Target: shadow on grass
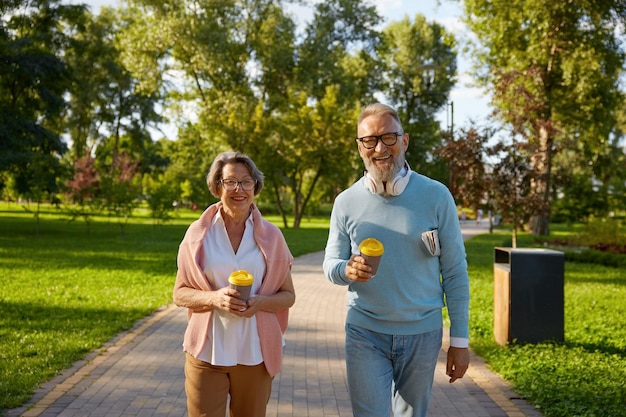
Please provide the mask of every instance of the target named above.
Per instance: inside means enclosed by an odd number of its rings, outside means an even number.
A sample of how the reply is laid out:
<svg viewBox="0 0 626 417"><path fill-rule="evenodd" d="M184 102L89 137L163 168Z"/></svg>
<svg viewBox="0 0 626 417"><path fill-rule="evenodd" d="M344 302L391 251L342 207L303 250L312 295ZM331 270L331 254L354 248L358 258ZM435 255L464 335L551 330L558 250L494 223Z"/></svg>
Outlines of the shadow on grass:
<svg viewBox="0 0 626 417"><path fill-rule="evenodd" d="M32 396L41 382L52 378L93 350L98 348L116 335L131 328L136 322L150 313L148 309L133 308L121 309L105 309L93 307L71 307L48 305L31 302L14 302L0 301L0 337L2 348L0 354L0 410L13 408L22 404Z"/></svg>
<svg viewBox="0 0 626 417"><path fill-rule="evenodd" d="M581 343L565 342L565 345L570 348L579 348L587 352L592 353L597 353L609 355L617 355L626 358L626 348L614 346L612 342L608 340L607 341L592 343Z"/></svg>
<svg viewBox="0 0 626 417"><path fill-rule="evenodd" d="M128 330L136 320L152 313L146 309L135 308L115 309L106 309L90 307L71 307L50 305L28 302L7 302L0 299L0 311L2 311L2 333L13 332L27 337L39 334L60 332L76 334L91 334L96 337L107 332L99 331L99 325L104 323L107 330L112 327L119 331ZM23 351L26 346L22 345L19 350Z"/></svg>

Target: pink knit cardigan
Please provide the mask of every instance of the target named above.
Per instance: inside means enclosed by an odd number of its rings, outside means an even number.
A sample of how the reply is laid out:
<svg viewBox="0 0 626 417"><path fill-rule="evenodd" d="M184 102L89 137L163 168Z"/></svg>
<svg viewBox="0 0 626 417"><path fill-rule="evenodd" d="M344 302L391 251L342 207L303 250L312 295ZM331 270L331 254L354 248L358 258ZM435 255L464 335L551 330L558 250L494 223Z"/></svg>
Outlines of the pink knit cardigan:
<svg viewBox="0 0 626 417"><path fill-rule="evenodd" d="M282 234L278 228L262 218L258 209L253 204L252 211L254 223L253 236L266 261L266 272L258 292L262 295L271 295L276 293L283 284L291 267L293 259ZM203 290L217 290L210 285L201 267L203 255L202 245L205 236L212 223L214 217L223 204L219 202L207 208L198 220L190 225L180 245L178 255L178 269L175 288L188 287ZM272 377L280 371L282 358L282 336L286 330L288 322L288 308L275 313L260 311L256 313L257 324L265 367ZM212 311L198 313L188 309L188 322L183 345L184 351L197 358L206 343Z"/></svg>

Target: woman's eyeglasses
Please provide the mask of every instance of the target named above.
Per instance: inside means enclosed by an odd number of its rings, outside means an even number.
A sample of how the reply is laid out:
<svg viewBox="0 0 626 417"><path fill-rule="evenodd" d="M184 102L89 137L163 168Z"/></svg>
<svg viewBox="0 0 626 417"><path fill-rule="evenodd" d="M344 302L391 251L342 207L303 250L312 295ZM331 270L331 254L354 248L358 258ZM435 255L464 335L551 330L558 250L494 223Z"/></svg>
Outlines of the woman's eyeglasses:
<svg viewBox="0 0 626 417"><path fill-rule="evenodd" d="M243 190L250 191L254 189L257 183L256 179L246 179L239 181L231 179L223 179L218 181L226 191L232 191L236 190L239 185Z"/></svg>

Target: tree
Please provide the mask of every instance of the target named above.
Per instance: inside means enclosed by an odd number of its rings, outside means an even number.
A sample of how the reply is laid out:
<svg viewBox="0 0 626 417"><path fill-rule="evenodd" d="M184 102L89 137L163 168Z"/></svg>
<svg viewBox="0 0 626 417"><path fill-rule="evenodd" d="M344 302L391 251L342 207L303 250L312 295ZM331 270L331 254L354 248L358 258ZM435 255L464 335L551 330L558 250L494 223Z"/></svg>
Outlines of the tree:
<svg viewBox="0 0 626 417"><path fill-rule="evenodd" d="M623 94L618 86L624 60L624 52L620 47L619 37L626 19L626 3L606 0L574 0L567 2L555 2L531 1L493 2L485 0L467 0L465 4L466 22L482 47L475 50L476 63L482 71L482 82L492 90L494 103L502 120L512 125L515 132L531 145L534 151L531 162L537 175L532 179L532 193L543 201L531 218L530 225L533 234L548 234L552 193L554 155L567 146L569 138L575 138L594 154L610 134L615 134L616 110L623 102Z"/></svg>
<svg viewBox="0 0 626 417"><path fill-rule="evenodd" d="M306 104L307 96L301 93L299 101L293 101L292 111L286 115L282 121L291 140L280 140L273 149L283 162L280 166L280 171L285 177L285 186L291 190L293 198L294 228L298 228L317 185L323 179L336 182L335 176L342 176L344 181L354 175L356 165L349 163L354 160L356 144L351 139L354 132L354 121L358 115L357 108L340 104L339 94L340 86L328 86L322 99L313 106Z"/></svg>
<svg viewBox="0 0 626 417"><path fill-rule="evenodd" d="M18 193L36 195L38 202L44 193L53 193L56 189L55 179L60 173L59 157L67 150L61 138L62 131L59 122L65 103L64 96L70 86L70 72L66 63L62 58L62 53L68 42L64 27L75 25L85 7L60 5L58 1L37 0L2 3L0 25L0 172L5 172L14 178Z"/></svg>
<svg viewBox="0 0 626 417"><path fill-rule="evenodd" d="M373 7L359 0L337 0L316 4L314 20L307 26L302 44L297 44L294 21L283 11L282 2L263 0L249 2L204 0L195 2L141 0L132 2L130 8L124 12L125 27L122 42L127 46L125 63L134 74L147 74L140 84L148 87L158 85L164 73L178 74L178 81L168 96L188 112L190 102L197 116L186 123L180 131L181 146L175 148L185 153L203 150L214 157L218 150L234 149L249 154L266 174L266 179L279 208L289 207L294 210L294 226L297 228L316 187L324 176L337 180L337 172L345 172L355 158L347 152L346 143L353 145L352 120L346 124L345 114L352 115L359 102L373 96L369 80L376 80L363 68L370 69L376 62L371 56L378 34L373 28L380 20ZM177 169L185 169L172 157ZM205 161L198 161L196 167L205 166ZM196 162L198 155L189 155Z"/></svg>
<svg viewBox="0 0 626 417"><path fill-rule="evenodd" d="M164 174L159 173L152 176L146 175L143 177L142 184L143 191L147 201L152 217L157 225L171 218L170 213L175 207L174 206L180 192L175 189L175 184L167 179Z"/></svg>
<svg viewBox="0 0 626 417"><path fill-rule="evenodd" d="M470 207L476 210L486 202L490 185L486 171L487 162L485 159L488 151L487 145L493 134L490 128L481 129L472 125L469 129L462 129L456 137L446 137L443 145L436 149L435 154L446 162L449 173L448 186L457 203L464 207Z"/></svg>
<svg viewBox="0 0 626 417"><path fill-rule="evenodd" d="M156 103L161 100L160 91L140 88L140 79L131 73L123 61L120 38L125 22L121 19L122 13L118 13L109 8L103 8L98 16L85 13L83 26L75 33L71 44L66 53L66 58L73 71L73 80L66 120L73 146L73 158L79 158L94 151L97 146L110 146L113 157L120 152L122 136L126 136L132 149L125 150L134 154L134 158L141 158L151 143L151 136L147 128L156 126L163 119L155 110Z"/></svg>
<svg viewBox="0 0 626 417"><path fill-rule="evenodd" d="M351 94L345 95L343 90L354 89L354 83L345 83L347 75L342 65L349 55L360 57L362 63L366 64L364 73L359 77L355 72L354 76L366 82L362 86L373 85L375 79L367 69L371 69L376 65L369 56L375 56L377 46L380 41L380 33L375 29L382 19L376 11L376 7L361 0L333 0L316 3L313 18L306 28L304 40L298 49L298 84L315 99L320 100L326 93L326 87L332 85L340 86L342 90L339 97L344 98L355 97ZM361 95L364 99L373 92L370 88Z"/></svg>
<svg viewBox="0 0 626 417"><path fill-rule="evenodd" d="M94 159L90 154L76 160L73 167L73 177L65 183L64 190L70 204L68 210L73 220L81 216L88 224L91 216L97 211L99 205L97 201L99 197L99 176L96 170Z"/></svg>
<svg viewBox="0 0 626 417"><path fill-rule="evenodd" d="M208 190L206 182L206 176L209 171L210 166L216 155L220 152L229 149L225 144L218 144L211 140L211 132L206 132L197 125L192 125L180 130L178 140L167 142L163 152L169 156L169 163L166 169L164 178L169 182L173 183L176 191L174 198L187 206L194 206L205 207L214 201Z"/></svg>
<svg viewBox="0 0 626 417"><path fill-rule="evenodd" d="M496 210L501 213L503 220L513 225L512 247L517 247L517 232L523 227L523 223L527 222L530 216L537 211L544 202L541 198L532 192L531 185L537 175L531 163L531 158L536 152L527 142L519 141L513 132L510 143L502 139L487 149L487 156L496 160L491 165L487 180L488 197Z"/></svg>
<svg viewBox="0 0 626 417"><path fill-rule="evenodd" d="M315 7L314 17L305 30L305 39L296 51L295 81L290 89L289 106L278 115L281 125L276 130L272 145L267 149L277 149L282 162L274 167L272 175L275 195L277 199L281 197L280 188L282 182L291 192L295 228L299 227L308 205L322 179L342 189L354 179L358 164L358 154L355 150L355 122L361 102L370 100L373 96L371 69L377 65L371 54L375 52L379 36L373 27L381 20L374 8L359 0L335 0L318 3Z"/></svg>
<svg viewBox="0 0 626 417"><path fill-rule="evenodd" d="M124 27L121 43L125 46L124 63L141 79L140 87L152 91L162 84L168 87L168 100L180 124L178 145L171 148L182 155L172 155L173 171L190 181L194 203L210 202L204 179L195 180L199 173L203 178L217 152L232 149L247 153L255 160L269 133L263 125L275 116L276 109L286 104L286 90L292 77L294 25L284 14L279 2L260 0L251 2L202 0L198 2L184 1L158 1L134 1L123 13ZM168 76L175 82L163 83L163 79Z"/></svg>
<svg viewBox="0 0 626 417"><path fill-rule="evenodd" d="M434 149L442 143L439 125L434 116L437 111L448 104L448 95L455 82L456 70L456 43L453 36L447 33L443 27L435 22L429 23L423 15L416 15L413 22L406 16L400 21L390 23L383 31L383 41L379 49L380 56L386 66L383 73L384 83L382 91L392 105L396 107L403 121L405 131L410 133L411 138L407 152L407 160L414 169L430 175L436 172L440 161L434 161ZM427 78L429 71L436 71L434 79Z"/></svg>
<svg viewBox="0 0 626 417"><path fill-rule="evenodd" d="M132 160L131 156L126 152L114 154L110 167L100 166L106 170L100 175L99 187L101 204L104 210L122 220L119 224L123 232L128 219L132 214L133 210L137 205L141 189L140 178L137 174L139 162Z"/></svg>

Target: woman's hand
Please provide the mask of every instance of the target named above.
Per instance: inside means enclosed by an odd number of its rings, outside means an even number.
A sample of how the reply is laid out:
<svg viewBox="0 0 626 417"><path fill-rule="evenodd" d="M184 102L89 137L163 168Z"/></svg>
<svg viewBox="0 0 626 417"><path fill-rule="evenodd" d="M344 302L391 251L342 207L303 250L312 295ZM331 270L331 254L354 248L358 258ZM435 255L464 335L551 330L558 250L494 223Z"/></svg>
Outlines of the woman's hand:
<svg viewBox="0 0 626 417"><path fill-rule="evenodd" d="M254 294L246 303L247 309L236 311L230 311L234 314L241 317L249 318L255 315L258 311L275 312L290 308L295 302L295 291L290 271L286 275L284 282L276 294L268 295Z"/></svg>
<svg viewBox="0 0 626 417"><path fill-rule="evenodd" d="M256 314L256 313L262 309L263 300L267 297L265 297L257 294L250 297L246 304L246 308L242 310L231 312L234 314L241 317L250 318Z"/></svg>
<svg viewBox="0 0 626 417"><path fill-rule="evenodd" d="M229 287L223 287L213 293L213 299L211 304L213 305L214 309L218 309L232 313L237 315L241 315L240 313L246 310L248 307L247 303L237 298L240 295L238 291Z"/></svg>

